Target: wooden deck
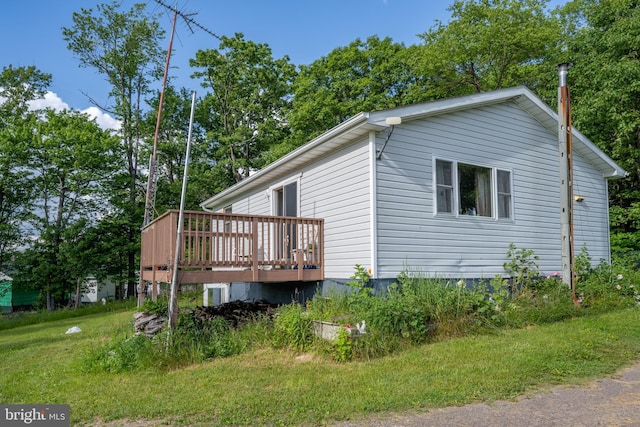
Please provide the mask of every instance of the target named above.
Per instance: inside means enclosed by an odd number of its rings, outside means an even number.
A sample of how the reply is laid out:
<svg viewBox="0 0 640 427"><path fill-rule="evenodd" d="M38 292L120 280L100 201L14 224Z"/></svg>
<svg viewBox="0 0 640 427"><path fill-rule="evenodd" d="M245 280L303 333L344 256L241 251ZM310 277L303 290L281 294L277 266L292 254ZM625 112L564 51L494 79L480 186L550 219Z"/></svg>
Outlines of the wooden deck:
<svg viewBox="0 0 640 427"><path fill-rule="evenodd" d="M186 211L184 215L178 265L178 283L255 282L315 281L324 279L323 246L323 220L295 217L262 216ZM154 220L142 230L141 247L141 280L153 283L154 291L158 282L171 282L175 255L179 211L171 210Z"/></svg>

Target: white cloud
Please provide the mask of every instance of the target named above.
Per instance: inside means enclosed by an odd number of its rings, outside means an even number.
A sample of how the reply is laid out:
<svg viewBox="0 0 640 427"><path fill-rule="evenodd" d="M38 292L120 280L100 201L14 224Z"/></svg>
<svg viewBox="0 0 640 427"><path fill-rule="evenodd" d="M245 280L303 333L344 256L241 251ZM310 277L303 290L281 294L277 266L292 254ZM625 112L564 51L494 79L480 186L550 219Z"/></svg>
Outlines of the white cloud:
<svg viewBox="0 0 640 427"><path fill-rule="evenodd" d="M63 101L58 95L52 92L47 92L43 98L39 99L29 102L30 108L34 110L40 109L51 108L57 111L67 110L70 109L69 105Z"/></svg>
<svg viewBox="0 0 640 427"><path fill-rule="evenodd" d="M69 105L65 102L54 92L47 92L43 98L29 102L29 104L31 109L40 109L51 108L57 111L68 110L70 109ZM97 124L103 129L109 129L118 130L122 126L120 122L112 117L108 114L103 112L95 106L92 106L80 111L85 114L86 114L90 117L95 119Z"/></svg>
<svg viewBox="0 0 640 427"><path fill-rule="evenodd" d="M116 120L108 114L103 112L94 106L82 110L82 112L96 119L97 124L103 129L111 129L116 130L120 129L121 125L120 121Z"/></svg>

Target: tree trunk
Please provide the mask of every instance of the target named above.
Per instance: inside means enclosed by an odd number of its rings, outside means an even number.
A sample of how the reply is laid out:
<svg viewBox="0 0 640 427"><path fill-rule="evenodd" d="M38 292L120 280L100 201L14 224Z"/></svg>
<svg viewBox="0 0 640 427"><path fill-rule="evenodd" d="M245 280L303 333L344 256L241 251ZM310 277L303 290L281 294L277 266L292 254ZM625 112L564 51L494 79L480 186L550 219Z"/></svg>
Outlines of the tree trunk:
<svg viewBox="0 0 640 427"><path fill-rule="evenodd" d="M46 295L46 299L47 311L51 312L55 310L55 301L53 296L49 289L47 289Z"/></svg>
<svg viewBox="0 0 640 427"><path fill-rule="evenodd" d="M81 279L79 278L77 278L76 282L76 286L75 299L74 308L78 308L80 304L81 294Z"/></svg>

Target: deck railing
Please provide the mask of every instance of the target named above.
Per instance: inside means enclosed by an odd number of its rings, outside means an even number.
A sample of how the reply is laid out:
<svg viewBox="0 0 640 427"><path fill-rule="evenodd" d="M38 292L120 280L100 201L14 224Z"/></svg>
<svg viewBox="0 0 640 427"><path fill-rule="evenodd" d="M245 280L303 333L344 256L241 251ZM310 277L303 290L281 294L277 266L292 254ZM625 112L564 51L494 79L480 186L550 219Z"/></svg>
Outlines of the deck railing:
<svg viewBox="0 0 640 427"><path fill-rule="evenodd" d="M216 281L262 281L323 280L323 220L297 217L265 216L186 211L183 216L182 232L178 265L181 283L200 283ZM175 255L179 212L172 209L156 219L142 230L141 251L141 271L144 280L166 282L170 281L172 266Z"/></svg>

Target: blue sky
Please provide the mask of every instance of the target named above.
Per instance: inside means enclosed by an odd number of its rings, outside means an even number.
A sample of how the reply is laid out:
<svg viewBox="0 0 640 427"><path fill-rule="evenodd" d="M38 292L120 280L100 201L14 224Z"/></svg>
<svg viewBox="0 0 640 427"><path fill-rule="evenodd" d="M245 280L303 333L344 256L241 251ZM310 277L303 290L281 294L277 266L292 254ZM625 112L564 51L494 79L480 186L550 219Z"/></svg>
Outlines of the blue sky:
<svg viewBox="0 0 640 427"><path fill-rule="evenodd" d="M186 13L198 13L192 18L218 35L232 36L236 32L244 33L245 39L270 45L275 59L288 55L295 65L307 64L326 55L337 47L346 45L357 38L365 39L370 36L391 37L393 41L411 45L421 42L417 34L425 32L438 20L448 21L450 13L446 10L453 0L328 0L320 1L286 0L178 0L178 9ZM34 66L53 75L52 91L58 96L54 102L62 102L73 108L83 110L92 105L83 92L100 102L108 102L108 88L103 78L90 68L79 68L79 62L66 47L61 28L72 26L72 13L110 1L80 0L14 0L3 4L0 37L2 41L0 66ZM170 72L175 85L202 92L197 82L188 78L192 72L187 63L197 50L217 47L218 39L198 29L193 34L179 19L174 40L174 52L171 63L174 68ZM147 12L161 14L160 23L168 34L170 30L172 14L153 0L148 0ZM122 0L123 9L129 10L136 1ZM550 5L564 4L564 0L551 0ZM176 4L175 0L164 0L166 4Z"/></svg>

